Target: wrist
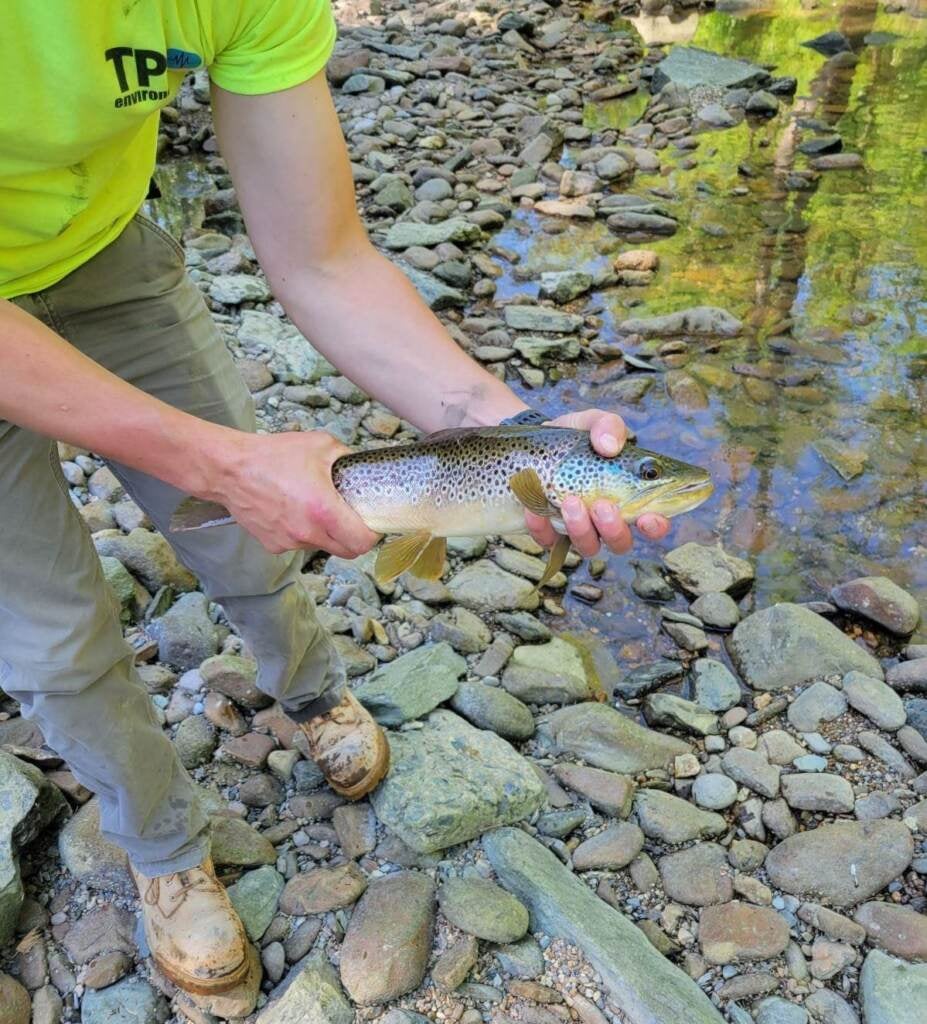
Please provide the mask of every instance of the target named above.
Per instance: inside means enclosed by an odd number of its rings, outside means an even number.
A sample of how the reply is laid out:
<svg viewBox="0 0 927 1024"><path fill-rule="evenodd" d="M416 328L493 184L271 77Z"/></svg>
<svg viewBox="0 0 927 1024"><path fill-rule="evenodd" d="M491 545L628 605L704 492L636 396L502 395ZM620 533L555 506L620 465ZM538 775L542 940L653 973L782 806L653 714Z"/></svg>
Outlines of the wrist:
<svg viewBox="0 0 927 1024"><path fill-rule="evenodd" d="M182 483L177 486L189 493L211 501L224 501L227 495L236 491L242 475L246 470L248 442L253 435L240 431L200 421L192 449L187 453Z"/></svg>

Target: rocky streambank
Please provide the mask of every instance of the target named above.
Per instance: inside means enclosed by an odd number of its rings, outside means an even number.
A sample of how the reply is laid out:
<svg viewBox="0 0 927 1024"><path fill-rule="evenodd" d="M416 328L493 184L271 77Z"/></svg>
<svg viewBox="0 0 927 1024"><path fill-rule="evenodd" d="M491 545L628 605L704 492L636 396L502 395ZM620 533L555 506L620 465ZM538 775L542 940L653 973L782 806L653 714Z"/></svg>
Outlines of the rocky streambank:
<svg viewBox="0 0 927 1024"><path fill-rule="evenodd" d="M913 1024L927 1017L927 657L917 600L883 575L837 574L799 600L755 606L753 561L712 544L684 543L638 566L633 592L660 612L659 626L632 658L616 655L606 637L564 631L564 593L595 603L612 581L604 561L583 584L571 581L572 564L539 599L540 551L528 537L453 540L443 581L374 585L371 560L316 559L303 575L362 700L390 732L394 768L370 800L350 806L325 787L290 721L256 689L256 665L225 619L104 465L89 452L61 447L62 469L99 552L156 713L200 787L213 822L213 856L254 945L252 979L241 991L213 1001L184 997L145 960L125 857L100 836L97 806L10 699L0 704L0 1024L216 1021L550 1024L718 1024ZM699 409L708 388L730 384L691 354L716 352L744 326L724 308L699 306L623 321L616 339L584 302L594 290L648 287L659 274L658 241L686 228L686 210L640 179L668 164L694 169L704 139L791 102L792 82L773 71L691 48L646 48L634 34L601 31L607 14L573 4L484 5L471 12L413 3L364 6L336 3L343 29L330 72L362 209L375 240L398 261L463 347L499 373L533 388L557 380L569 363L604 364L623 403L640 400L657 359L676 408ZM269 430L328 429L353 446L412 438L413 430L338 374L285 319L257 267L207 115L208 81L196 77L165 113L161 156L204 155L212 185L199 222L183 232L186 257ZM601 230L603 265L597 276L568 270L519 275L518 255L493 239L519 209L537 216L533 229L554 237L577 219ZM792 183L797 191L818 174L858 170L861 159L809 127L809 163ZM739 375L768 390L812 387L766 366ZM502 269L526 284L526 295L496 303ZM826 448L821 457L850 471L841 450ZM630 338L647 356L619 359Z"/></svg>

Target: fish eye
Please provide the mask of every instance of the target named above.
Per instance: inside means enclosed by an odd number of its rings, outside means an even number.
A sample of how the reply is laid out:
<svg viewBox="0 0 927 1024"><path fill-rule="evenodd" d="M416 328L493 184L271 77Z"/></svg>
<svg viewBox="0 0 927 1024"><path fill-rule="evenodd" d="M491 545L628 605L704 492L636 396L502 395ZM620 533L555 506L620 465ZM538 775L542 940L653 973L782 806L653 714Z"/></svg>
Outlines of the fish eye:
<svg viewBox="0 0 927 1024"><path fill-rule="evenodd" d="M662 474L662 470L658 463L653 459L648 458L641 460L638 466L638 474L642 480L653 481L659 479Z"/></svg>

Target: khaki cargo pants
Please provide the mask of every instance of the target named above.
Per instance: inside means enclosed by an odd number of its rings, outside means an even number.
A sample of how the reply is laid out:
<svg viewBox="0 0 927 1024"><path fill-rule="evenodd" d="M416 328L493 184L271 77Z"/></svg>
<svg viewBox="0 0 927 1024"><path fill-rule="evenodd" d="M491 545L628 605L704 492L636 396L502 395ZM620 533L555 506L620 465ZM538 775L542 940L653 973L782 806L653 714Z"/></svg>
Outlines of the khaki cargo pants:
<svg viewBox="0 0 927 1024"><path fill-rule="evenodd" d="M147 876L183 870L202 861L209 836L194 786L157 721L149 698L137 675L87 527L71 501L53 441L0 420L0 686L42 730L49 745L66 759L78 780L100 796L103 834L126 849L134 865ZM146 392L202 418L244 430L256 428L252 401L197 289L184 272L183 250L171 237L138 215L115 242L52 288L14 301L101 365ZM179 535L168 535L165 524L182 495L168 484L115 463L110 468L171 543L210 597L221 604L258 660L258 686L300 721L326 710L341 700L345 672L329 639L316 620L312 600L300 582L303 555L272 556L240 528L232 526ZM73 385L61 379L62 393Z"/></svg>

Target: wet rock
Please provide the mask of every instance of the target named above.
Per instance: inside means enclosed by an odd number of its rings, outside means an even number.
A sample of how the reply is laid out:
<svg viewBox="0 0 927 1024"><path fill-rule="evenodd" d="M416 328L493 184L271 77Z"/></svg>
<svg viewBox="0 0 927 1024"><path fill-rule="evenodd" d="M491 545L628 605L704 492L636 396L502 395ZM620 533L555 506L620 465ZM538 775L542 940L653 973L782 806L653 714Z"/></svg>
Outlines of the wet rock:
<svg viewBox="0 0 927 1024"><path fill-rule="evenodd" d="M780 782L780 768L776 765L771 764L762 752L744 747L735 747L724 754L721 761L722 769L731 778L762 796L772 799L778 795Z"/></svg>
<svg viewBox="0 0 927 1024"><path fill-rule="evenodd" d="M641 851L644 841L644 834L638 826L628 822L622 822L611 826L589 839L581 843L573 852L573 866L576 871L597 870L618 870L627 866Z"/></svg>
<svg viewBox="0 0 927 1024"><path fill-rule="evenodd" d="M81 1003L81 1024L123 1024L128 1021L144 1024L162 1024L171 1016L167 1002L150 984L140 978L132 976L104 989L86 992Z"/></svg>
<svg viewBox="0 0 927 1024"><path fill-rule="evenodd" d="M705 306L698 306L666 314L642 319L633 318L623 321L620 326L621 332L625 334L635 333L648 337L692 336L735 337L742 333L743 323L725 310L717 307ZM715 587L714 590L729 589L726 587Z"/></svg>
<svg viewBox="0 0 927 1024"><path fill-rule="evenodd" d="M439 709L427 718L423 730L391 736L392 769L371 799L379 820L419 853L432 852L473 838L490 828L520 820L537 810L544 800L544 788L531 766L500 737L474 728L454 714Z"/></svg>
<svg viewBox="0 0 927 1024"><path fill-rule="evenodd" d="M865 452L860 452L840 442L830 438L823 438L815 442L812 446L819 456L829 465L846 481L850 481L863 473L868 457ZM831 162L835 160L842 160L848 154L836 154L832 156L818 158L811 163L816 166L822 161ZM856 154L852 154L851 162L855 166L859 159ZM820 167L816 169L828 169L825 167Z"/></svg>
<svg viewBox="0 0 927 1024"><path fill-rule="evenodd" d="M721 104L713 102L704 105L697 110L696 114L697 120L710 127L721 129L733 127L737 122L734 116Z"/></svg>
<svg viewBox="0 0 927 1024"><path fill-rule="evenodd" d="M669 552L664 558L665 565L679 583L687 592L698 595L716 592L741 592L749 586L754 577L754 571L749 562L729 555L720 548L689 542Z"/></svg>
<svg viewBox="0 0 927 1024"><path fill-rule="evenodd" d="M434 887L427 875L406 871L380 878L373 882L354 911L341 949L340 970L342 983L354 1002L363 1005L382 1003L392 1000L418 987L424 976L431 951L431 941L434 924Z"/></svg>
<svg viewBox="0 0 927 1024"><path fill-rule="evenodd" d="M704 906L727 903L733 896L733 873L729 867L724 849L716 843L699 843L691 847L659 858L659 870L667 897L689 906Z"/></svg>
<svg viewBox="0 0 927 1024"><path fill-rule="evenodd" d="M688 89L696 87L709 87L713 89L744 88L765 84L770 80L769 73L759 66L720 55L714 52L695 47L678 45L655 67L651 87L655 94L671 84Z"/></svg>
<svg viewBox="0 0 927 1024"><path fill-rule="evenodd" d="M528 911L520 901L491 881L475 878L449 878L438 893L441 912L449 922L467 933L490 942L505 943L516 942L524 936L528 928Z"/></svg>
<svg viewBox="0 0 927 1024"><path fill-rule="evenodd" d="M656 789L642 789L637 792L634 802L634 813L641 828L648 837L672 844L684 843L696 839L712 837L723 834L728 828L724 818L719 814L699 809L684 799Z"/></svg>
<svg viewBox="0 0 927 1024"><path fill-rule="evenodd" d="M799 44L812 49L830 58L839 53L846 52L852 49L850 42L845 35L837 30L833 30Z"/></svg>
<svg viewBox="0 0 927 1024"><path fill-rule="evenodd" d="M99 554L116 558L137 577L152 594L163 586L169 586L179 591L192 591L196 586L196 578L179 561L167 541L159 534L138 528L131 531L127 536L118 531L106 531L94 536L94 543Z"/></svg>
<svg viewBox="0 0 927 1024"><path fill-rule="evenodd" d="M847 710L848 704L846 697L841 691L823 682L819 681L802 691L789 707L787 714L789 722L797 731L805 733L816 732L822 722L831 721L839 717Z"/></svg>
<svg viewBox="0 0 927 1024"><path fill-rule="evenodd" d="M775 95L765 90L759 90L750 95L745 107L746 112L755 116L772 117L778 112L779 106L779 101Z"/></svg>
<svg viewBox="0 0 927 1024"><path fill-rule="evenodd" d="M195 592L181 595L165 614L153 620L147 627L148 631L159 643L159 660L182 672L196 668L205 660L216 654L218 646L218 634L216 626L209 615L207 598L202 593Z"/></svg>
<svg viewBox="0 0 927 1024"><path fill-rule="evenodd" d="M733 628L740 619L740 612L736 603L727 593L719 592L705 593L691 604L690 610L708 626L720 630L728 630Z"/></svg>
<svg viewBox="0 0 927 1024"><path fill-rule="evenodd" d="M580 947L602 978L606 990L632 1021L685 1020L691 1024L720 1024L721 1016L691 979L658 953L639 929L598 897L550 852L523 831L507 828L488 835L482 843L499 881L529 907L533 929L562 938Z"/></svg>
<svg viewBox="0 0 927 1024"><path fill-rule="evenodd" d="M377 670L353 690L355 695L381 725L395 726L423 716L454 695L458 687L458 679L467 671L466 661L444 642L421 647L406 654Z"/></svg>
<svg viewBox="0 0 927 1024"><path fill-rule="evenodd" d="M905 724L906 714L903 703L895 691L880 680L875 679L855 671L847 674L843 680L843 691L850 706L869 719L881 729L891 732L897 731Z"/></svg>
<svg viewBox="0 0 927 1024"><path fill-rule="evenodd" d="M725 809L735 802L737 795L737 784L727 776L719 773L705 773L699 775L695 780L692 787L692 796L696 803L703 808L716 811Z"/></svg>
<svg viewBox="0 0 927 1024"><path fill-rule="evenodd" d="M918 1024L923 1019L924 1009L927 1005L927 964L912 965L893 958L878 950L871 950L865 959L859 978L859 992L863 1015L864 1024Z"/></svg>
<svg viewBox="0 0 927 1024"><path fill-rule="evenodd" d="M604 704L589 702L557 710L539 722L539 737L558 752L579 756L593 766L621 773L633 774L639 771L670 766L677 755L688 753L692 750L688 743L642 727L616 710Z"/></svg>
<svg viewBox="0 0 927 1024"><path fill-rule="evenodd" d="M502 677L502 685L511 694L524 702L538 704L570 704L591 699L593 695L587 676L581 653L575 645L556 637L546 643L537 645L523 645L516 647Z"/></svg>
<svg viewBox="0 0 927 1024"><path fill-rule="evenodd" d="M247 872L234 884L228 888L228 894L232 904L242 921L249 938L254 942L259 942L276 914L278 903L285 884L282 876L269 864L252 871Z"/></svg>
<svg viewBox="0 0 927 1024"><path fill-rule="evenodd" d="M606 814L619 817L626 817L630 813L635 787L634 782L628 777L611 772L576 764L557 764L552 771L562 785L588 800L592 806Z"/></svg>
<svg viewBox="0 0 927 1024"><path fill-rule="evenodd" d="M350 862L333 868L319 868L295 876L286 883L279 902L280 908L283 913L299 916L321 913L349 906L355 903L367 888L367 879L355 863Z"/></svg>
<svg viewBox="0 0 927 1024"><path fill-rule="evenodd" d="M725 665L712 659L700 658L693 663L691 671L694 694L696 702L703 707L715 712L723 712L737 705L741 698L741 689L737 680Z"/></svg>
<svg viewBox="0 0 927 1024"><path fill-rule="evenodd" d="M854 806L854 796L852 787L848 781L840 776L823 773L794 773L783 776L782 781L783 796L789 805L795 809L835 813L852 813Z"/></svg>
<svg viewBox="0 0 927 1024"><path fill-rule="evenodd" d="M772 909L738 901L707 907L701 911L699 921L699 937L702 953L710 963L723 964L769 959L784 952L789 942L789 926L786 920Z"/></svg>
<svg viewBox="0 0 927 1024"><path fill-rule="evenodd" d="M521 741L529 738L535 733L535 723L531 711L524 703L500 688L475 682L463 682L450 702L455 711L479 729L487 729L511 741Z"/></svg>
<svg viewBox="0 0 927 1024"><path fill-rule="evenodd" d="M293 975L284 980L283 989L258 1015L256 1024L354 1024L355 1013L345 996L335 971L325 958L325 954L320 952L314 955L294 968Z"/></svg>
<svg viewBox="0 0 927 1024"><path fill-rule="evenodd" d="M886 577L861 577L836 586L830 591L831 600L840 608L853 612L881 625L891 632L903 636L910 635L916 627L920 617L920 609L915 598Z"/></svg>
<svg viewBox="0 0 927 1024"><path fill-rule="evenodd" d="M865 929L869 942L890 954L911 961L927 961L927 916L908 907L899 906L885 902L869 902L858 908L854 915L854 920Z"/></svg>
<svg viewBox="0 0 927 1024"><path fill-rule="evenodd" d="M531 582L504 570L491 561L482 560L466 566L448 581L447 586L453 601L475 612L486 612L536 608L541 601Z"/></svg>
<svg viewBox="0 0 927 1024"><path fill-rule="evenodd" d="M593 285L593 279L590 274L580 271L570 271L545 272L541 273L540 293L543 297L551 299L560 304L568 303L591 289Z"/></svg>
<svg viewBox="0 0 927 1024"><path fill-rule="evenodd" d="M482 652L488 647L492 639L491 631L478 616L464 608L454 607L449 611L438 614L431 621L431 637L436 642L447 642L457 651L462 654L473 654Z"/></svg>
<svg viewBox="0 0 927 1024"><path fill-rule="evenodd" d="M74 878L93 889L114 891L133 898L137 895L134 883L129 873L127 855L121 848L103 838L100 829L100 811L98 798L93 798L81 807L60 832L58 844L62 863Z"/></svg>
<svg viewBox="0 0 927 1024"><path fill-rule="evenodd" d="M907 868L913 856L913 843L910 832L900 821L880 820L869 822L844 821L821 825L814 829L791 836L770 851L764 863L772 885L797 896L818 896L837 907L853 906L866 900L880 891Z"/></svg>
<svg viewBox="0 0 927 1024"><path fill-rule="evenodd" d="M662 660L635 669L626 674L616 685L615 690L617 694L627 700L637 699L656 689L681 678L684 673L684 667L677 661Z"/></svg>
<svg viewBox="0 0 927 1024"><path fill-rule="evenodd" d="M541 306L528 306L510 305L505 307L504 316L506 325L515 330L556 333L573 334L582 326L584 320L581 316Z"/></svg>
<svg viewBox="0 0 927 1024"><path fill-rule="evenodd" d="M737 669L748 684L757 690L776 690L800 684L828 674L844 674L855 669L880 680L883 674L879 662L826 620L805 608L795 604L781 603L750 615L739 624L728 639L728 649Z"/></svg>
<svg viewBox="0 0 927 1024"><path fill-rule="evenodd" d="M649 725L666 728L674 728L700 736L714 735L720 732L718 716L695 703L672 694L656 693L647 696L644 705L645 717Z"/></svg>
<svg viewBox="0 0 927 1024"><path fill-rule="evenodd" d="M675 597L675 590L662 573L658 564L654 562L633 559L632 564L635 569L635 575L631 583L632 591L644 600L661 602L670 601Z"/></svg>
<svg viewBox="0 0 927 1024"><path fill-rule="evenodd" d="M447 992L452 992L465 981L478 960L478 941L473 935L465 935L449 946L432 967L431 974L437 987Z"/></svg>
<svg viewBox="0 0 927 1024"><path fill-rule="evenodd" d="M664 619L662 623L663 630L684 650L695 653L703 652L708 646L708 640L703 630L690 624Z"/></svg>

